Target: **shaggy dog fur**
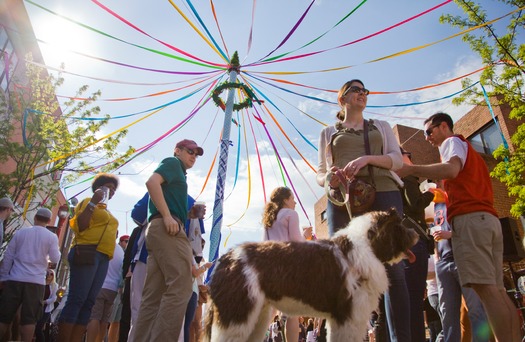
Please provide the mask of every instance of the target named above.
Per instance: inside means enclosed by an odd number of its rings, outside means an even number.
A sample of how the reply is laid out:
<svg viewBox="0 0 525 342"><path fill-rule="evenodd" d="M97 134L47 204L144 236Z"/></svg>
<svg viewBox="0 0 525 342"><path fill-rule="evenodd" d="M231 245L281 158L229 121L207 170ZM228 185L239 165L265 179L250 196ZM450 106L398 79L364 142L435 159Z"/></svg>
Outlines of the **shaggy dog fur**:
<svg viewBox="0 0 525 342"><path fill-rule="evenodd" d="M403 227L396 211L392 209L388 212L372 212L353 219L348 227L338 232L329 240L320 240L316 242L277 242L247 243L234 248L220 258L210 282L211 301L206 318L205 341L243 342L262 341L275 308L291 316L323 317L327 319L328 341L362 341L366 334L367 321L372 311L377 308L379 296L389 288L384 262L392 264L401 261L408 249L417 242L418 236L413 230Z"/></svg>

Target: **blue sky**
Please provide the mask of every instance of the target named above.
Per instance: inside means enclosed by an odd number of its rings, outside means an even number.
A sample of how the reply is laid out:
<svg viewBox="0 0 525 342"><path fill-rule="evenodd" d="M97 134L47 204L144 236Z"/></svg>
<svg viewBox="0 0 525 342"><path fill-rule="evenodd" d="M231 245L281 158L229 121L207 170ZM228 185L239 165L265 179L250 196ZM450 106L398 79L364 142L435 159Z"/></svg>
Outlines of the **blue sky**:
<svg viewBox="0 0 525 342"><path fill-rule="evenodd" d="M313 88L336 90L349 79L360 78L371 91L401 91L446 81L482 67L480 60L459 37L396 57L375 62L371 61L402 51L438 41L456 33L460 30L438 22L442 13L461 14L457 6L450 2L431 12L396 28L346 47L334 48L385 29L440 4L445 1L366 1L346 20L333 27L362 1L317 0L292 35L272 56L293 51L322 35L317 41L288 55L292 56L324 50L328 51L308 57L240 69L254 75L280 79L305 85L311 88L272 83L302 96L276 88L247 75L246 79L271 101L265 104L301 155L315 168L317 164L317 142L323 124L332 124L338 107L312 98L335 102L336 94ZM25 2L37 38L46 42L40 45L46 64L57 69L63 62L68 72L88 77L65 74L66 84L58 90L59 95L74 96L74 90L85 84L93 91L101 89L102 99L133 98L181 87L202 80L204 76L181 75L139 70L81 56L70 51L144 68L182 72L206 72L214 70L147 51L140 46L187 58L125 24L91 1L40 0L38 4L62 16L128 42L122 42L94 32ZM295 188L307 214L298 206L302 226L314 221L313 205L324 190L315 183L315 174L261 106L256 106L257 111L239 112L240 128L233 124L224 204L223 243L231 229L231 236L222 250L243 241L256 241L262 238L261 216L264 200L255 145L259 148L267 197L274 187L285 185L268 137L253 116L260 114L290 176L285 184ZM189 137L204 147L205 153L188 173L189 193L195 195L200 193L217 150L224 113L209 101L178 131L121 169L121 185L109 206L121 223L120 231L130 233L134 225L129 217L129 211L146 190L144 183L161 159L172 154L175 142ZM221 31L229 54L238 51L242 66L253 63L270 53L280 44L305 12L312 1L298 0L288 2L269 0L259 1L230 0L213 2ZM169 1L101 1L102 4L151 36L206 61L224 63L221 57L195 31ZM139 148L154 140L185 119L207 94L204 89L185 99L181 99L209 82L206 82L164 95L123 101L97 101L103 113L114 117L146 111L172 101L176 102L130 128L122 147L130 145ZM368 105L383 108L368 108L365 117L387 120L391 123L420 127L424 118L439 110L449 112L456 120L468 111L468 106L456 107L447 99L420 105L391 107L442 98L461 90L460 81L422 91L369 96ZM202 34L206 33L189 7L191 3L221 49L225 51L208 1L172 1ZM217 162L211 172L209 181L199 199L208 202L208 213L212 212L216 180ZM480 1L493 19L511 11L496 1ZM145 113L122 119L113 119L102 134L110 133L146 115ZM302 72L293 75L253 74L257 72L292 72ZM82 185L66 190L70 197L83 189ZM316 72L344 66L353 66L338 71ZM248 44L253 12L252 46ZM206 230L211 230L211 219L207 219ZM479 73L470 77L477 82ZM249 127L250 116L254 134Z"/></svg>

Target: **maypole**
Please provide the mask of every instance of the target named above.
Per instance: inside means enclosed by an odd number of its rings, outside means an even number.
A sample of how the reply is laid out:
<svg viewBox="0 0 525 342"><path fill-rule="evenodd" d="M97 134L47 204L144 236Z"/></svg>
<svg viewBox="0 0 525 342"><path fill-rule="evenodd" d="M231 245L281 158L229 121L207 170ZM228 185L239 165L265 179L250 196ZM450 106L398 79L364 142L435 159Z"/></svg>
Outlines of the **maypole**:
<svg viewBox="0 0 525 342"><path fill-rule="evenodd" d="M234 95L236 87L229 87L228 90L227 99L224 110L225 112L222 136L220 143L220 157L217 175L217 181L213 213L212 229L210 235L210 249L209 260L215 260L218 256L219 247L221 236L221 230L223 214L224 189L227 170L228 153L230 142L230 134L232 114L234 107ZM232 84L236 81L240 66L237 52L235 52L232 57L229 69L229 84Z"/></svg>

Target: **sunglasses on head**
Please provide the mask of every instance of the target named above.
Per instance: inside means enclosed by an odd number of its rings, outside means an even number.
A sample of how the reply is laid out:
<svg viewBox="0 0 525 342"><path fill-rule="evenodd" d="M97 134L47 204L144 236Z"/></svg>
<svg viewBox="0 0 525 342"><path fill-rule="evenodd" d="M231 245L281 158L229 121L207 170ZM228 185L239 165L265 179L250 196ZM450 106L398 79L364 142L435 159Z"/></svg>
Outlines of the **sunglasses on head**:
<svg viewBox="0 0 525 342"><path fill-rule="evenodd" d="M345 92L343 95L343 96L350 92L353 93L362 93L365 95L369 95L369 90L365 88L363 88L356 86L350 86Z"/></svg>

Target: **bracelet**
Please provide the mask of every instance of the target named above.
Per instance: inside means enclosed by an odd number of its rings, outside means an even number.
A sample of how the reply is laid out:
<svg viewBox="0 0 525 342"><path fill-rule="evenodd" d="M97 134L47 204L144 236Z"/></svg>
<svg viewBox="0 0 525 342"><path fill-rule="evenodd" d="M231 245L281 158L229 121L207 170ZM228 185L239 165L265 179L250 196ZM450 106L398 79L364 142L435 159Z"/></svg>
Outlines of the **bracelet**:
<svg viewBox="0 0 525 342"><path fill-rule="evenodd" d="M87 204L87 209L91 210L89 211L94 211L94 209L96 205L94 203L90 202Z"/></svg>

